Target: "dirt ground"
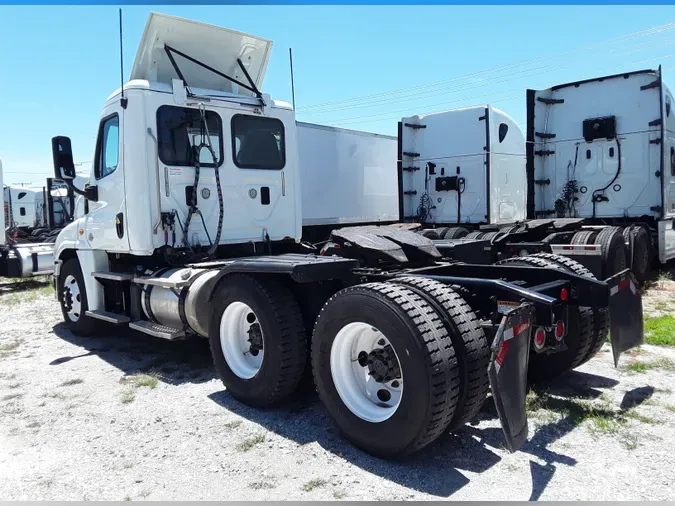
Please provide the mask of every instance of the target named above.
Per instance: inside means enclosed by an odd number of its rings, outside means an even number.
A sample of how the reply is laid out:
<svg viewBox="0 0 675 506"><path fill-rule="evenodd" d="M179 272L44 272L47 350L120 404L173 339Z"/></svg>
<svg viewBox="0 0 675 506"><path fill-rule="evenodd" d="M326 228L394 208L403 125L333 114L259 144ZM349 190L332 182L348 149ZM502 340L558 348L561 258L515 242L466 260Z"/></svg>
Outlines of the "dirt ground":
<svg viewBox="0 0 675 506"><path fill-rule="evenodd" d="M343 439L314 395L303 394L283 408L265 411L248 408L230 397L214 373L206 341L198 339L173 343L128 331L108 330L103 337L79 338L66 331L49 283L21 283L10 286L6 280L0 286L0 498L7 500L65 500L274 499L297 500L317 499L384 500L410 499L519 500L672 500L675 463L675 346L646 345L623 357L619 368L615 370L608 345L585 366L529 394L530 436L521 451L511 454L503 449L503 438L491 400L487 400L479 420L455 434L447 434L426 449L403 462L387 462L365 455ZM652 317L675 314L675 283L663 277L645 295L645 313Z"/></svg>

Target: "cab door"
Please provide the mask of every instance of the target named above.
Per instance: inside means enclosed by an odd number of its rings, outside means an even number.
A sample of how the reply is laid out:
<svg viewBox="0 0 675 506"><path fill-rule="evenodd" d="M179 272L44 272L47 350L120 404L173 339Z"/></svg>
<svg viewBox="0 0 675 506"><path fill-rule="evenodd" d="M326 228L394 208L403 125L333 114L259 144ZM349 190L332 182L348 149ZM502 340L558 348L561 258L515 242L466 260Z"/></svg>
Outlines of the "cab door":
<svg viewBox="0 0 675 506"><path fill-rule="evenodd" d="M103 250L111 252L128 252L130 248L127 233L127 226L124 161L123 152L123 111L118 100L104 108L99 128L93 165L93 180L89 184L97 186L98 198L97 202L89 201L85 227L86 238L93 249Z"/></svg>

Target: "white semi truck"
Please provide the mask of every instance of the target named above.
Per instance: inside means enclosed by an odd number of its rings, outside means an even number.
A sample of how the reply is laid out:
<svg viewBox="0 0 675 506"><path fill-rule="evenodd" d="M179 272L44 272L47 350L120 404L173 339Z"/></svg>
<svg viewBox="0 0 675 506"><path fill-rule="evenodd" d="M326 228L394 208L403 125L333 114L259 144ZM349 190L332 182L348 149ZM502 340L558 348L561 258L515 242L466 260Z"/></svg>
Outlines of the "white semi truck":
<svg viewBox="0 0 675 506"><path fill-rule="evenodd" d="M3 188L2 201L3 206L2 221L2 234L0 238L0 277L21 278L53 274L53 254L54 242L59 231L74 218L71 204L73 197L72 193L64 183L48 177L45 186L41 189L17 188L8 186ZM2 184L2 165L0 161L0 184Z"/></svg>
<svg viewBox="0 0 675 506"><path fill-rule="evenodd" d="M442 254L432 241L397 224L377 226L394 218L397 203L388 198L387 182L378 180L390 161L395 162L395 139L298 124L291 106L260 92L272 43L261 38L213 26L153 13L147 23L128 83L108 97L102 110L91 176L86 188L76 187L70 139L56 136L52 141L55 173L86 199L86 212L60 232L54 252L57 295L66 325L77 334L95 333L102 321L173 341L191 335L208 338L216 370L231 396L253 407L280 403L295 391L303 375L310 369L319 395L338 427L357 446L381 458L408 455L474 418L491 388L509 449L515 450L527 439L526 380L557 376L591 358L610 333L615 356L642 342L641 296L628 269L604 281L573 272L576 264L556 255L532 257L526 267L516 262L494 265L486 241L454 240ZM339 173L360 175L364 184L345 187ZM311 243L302 238L323 231L322 241Z"/></svg>
<svg viewBox="0 0 675 506"><path fill-rule="evenodd" d="M404 218L421 221L428 227L423 233L433 239L464 237L489 240L501 256L528 255L532 253L551 252L577 260L600 278L630 267L639 281L646 280L654 263L664 264L675 257L675 113L671 112L672 94L662 79L660 69L638 71L558 85L542 91L527 90L527 138L508 116L489 107L467 109L420 117L404 118L400 124L399 173L403 188L401 202Z"/></svg>

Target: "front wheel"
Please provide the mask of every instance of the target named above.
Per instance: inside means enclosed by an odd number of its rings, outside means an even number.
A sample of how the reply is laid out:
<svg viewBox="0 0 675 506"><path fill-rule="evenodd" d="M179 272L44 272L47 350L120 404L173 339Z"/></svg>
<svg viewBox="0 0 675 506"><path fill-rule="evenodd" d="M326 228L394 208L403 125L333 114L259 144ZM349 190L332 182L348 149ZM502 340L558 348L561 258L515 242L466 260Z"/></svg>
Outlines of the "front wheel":
<svg viewBox="0 0 675 506"><path fill-rule="evenodd" d="M83 335L90 335L94 333L96 328L96 321L85 314L88 309L88 302L85 284L80 266L77 259L73 258L64 262L57 280L57 295L65 322L67 326L74 334Z"/></svg>

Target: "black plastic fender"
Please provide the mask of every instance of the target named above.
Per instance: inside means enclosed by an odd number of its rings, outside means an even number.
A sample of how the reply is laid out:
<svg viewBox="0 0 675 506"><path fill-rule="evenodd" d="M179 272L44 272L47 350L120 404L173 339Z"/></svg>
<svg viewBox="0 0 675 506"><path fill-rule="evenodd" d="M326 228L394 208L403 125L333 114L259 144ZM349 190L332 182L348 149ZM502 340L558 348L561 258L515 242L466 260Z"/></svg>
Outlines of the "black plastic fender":
<svg viewBox="0 0 675 506"><path fill-rule="evenodd" d="M533 324L534 310L533 306L529 304L524 304L511 310L503 317L496 334L492 346L492 354L488 369L488 374L493 395L498 414L505 437L507 448L512 452L517 451L527 439L528 429L526 406L527 384L527 370L529 357L531 332Z"/></svg>
<svg viewBox="0 0 675 506"><path fill-rule="evenodd" d="M644 327L642 309L642 296L637 281L629 269L625 269L604 281L609 286L610 292L609 314L610 322L610 336L615 366L618 366L619 358L623 352L638 346L644 343Z"/></svg>

